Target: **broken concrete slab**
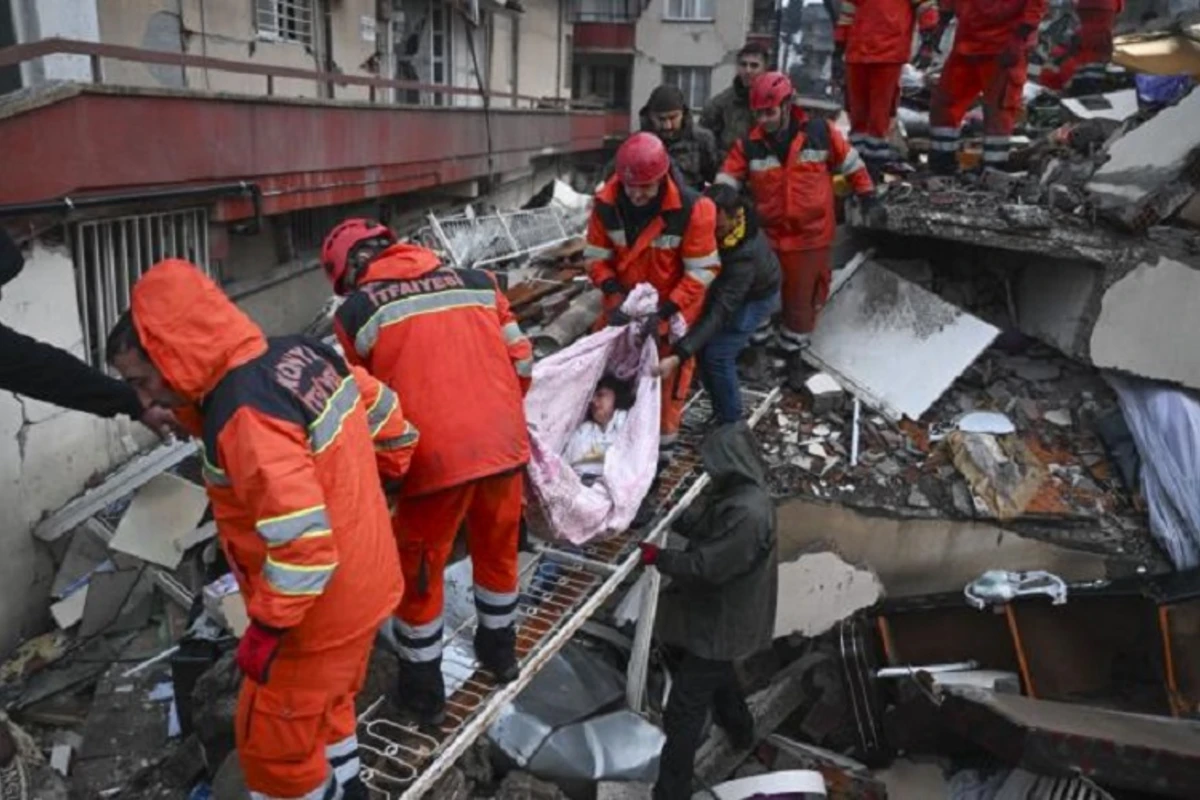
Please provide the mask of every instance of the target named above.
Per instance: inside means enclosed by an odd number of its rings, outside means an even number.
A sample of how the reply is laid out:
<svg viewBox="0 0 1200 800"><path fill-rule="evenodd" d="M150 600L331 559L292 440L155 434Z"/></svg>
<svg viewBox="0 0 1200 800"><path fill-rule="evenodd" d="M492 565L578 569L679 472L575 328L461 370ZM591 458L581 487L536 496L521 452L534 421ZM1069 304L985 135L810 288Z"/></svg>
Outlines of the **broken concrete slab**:
<svg viewBox="0 0 1200 800"><path fill-rule="evenodd" d="M693 800L714 797L718 800L752 800L756 798L815 796L825 796L827 787L823 776L818 772L806 770L792 770L771 773L729 781L712 787L693 796Z"/></svg>
<svg viewBox="0 0 1200 800"><path fill-rule="evenodd" d="M886 785L888 800L929 800L933 798L953 797L948 792L948 783L941 765L924 762L918 762L905 758L900 758L884 769L876 771L874 775Z"/></svg>
<svg viewBox="0 0 1200 800"><path fill-rule="evenodd" d="M1103 94L1061 99L1062 105L1075 116L1080 119L1104 119L1120 122L1136 114L1139 108L1136 88Z"/></svg>
<svg viewBox="0 0 1200 800"><path fill-rule="evenodd" d="M1106 787L1128 789L1177 798L1193 798L1200 783L1200 722L1129 713L1081 705L1041 700L966 687L952 687L941 690L940 714L953 731L974 741L1008 763L1040 775L1067 777L1080 774Z"/></svg>
<svg viewBox="0 0 1200 800"><path fill-rule="evenodd" d="M165 473L153 477L136 491L128 509L123 516L109 545L113 549L170 569L177 568L184 554L179 543L193 535L208 503L207 494L203 487L174 475Z"/></svg>
<svg viewBox="0 0 1200 800"><path fill-rule="evenodd" d="M101 568L110 560L106 541L97 535L89 528L80 525L73 534L54 581L51 591L52 596L61 599L72 593L80 585L86 581L95 570Z"/></svg>
<svg viewBox="0 0 1200 800"><path fill-rule="evenodd" d="M803 555L793 561L781 563L779 567L779 593L774 632L774 639L794 634L814 638L828 631L838 622L865 608L875 605L883 596L883 587L876 575L868 569L854 568L832 552L818 552Z"/></svg>
<svg viewBox="0 0 1200 800"><path fill-rule="evenodd" d="M826 305L820 323L804 356L805 360L830 374L870 406L896 422L905 416L917 420L996 337L1000 330L867 259L848 275Z"/></svg>
<svg viewBox="0 0 1200 800"><path fill-rule="evenodd" d="M1098 367L1114 369L1144 377L1178 383L1191 388L1200 388L1200 360L1192 341L1196 298L1200 297L1200 266L1160 256L1157 261L1145 262L1118 280L1104 293L1101 308L1090 336L1091 361ZM1200 91L1193 94L1200 101Z"/></svg>
<svg viewBox="0 0 1200 800"><path fill-rule="evenodd" d="M102 632L116 633L141 629L147 622L152 609L153 578L143 569L101 572L94 575L86 588L86 603L78 636L87 638Z"/></svg>
<svg viewBox="0 0 1200 800"><path fill-rule="evenodd" d="M1036 495L1047 475L1044 467L1018 436L997 436L956 431L947 438L954 465L963 474L977 499L982 500L991 514L1002 520L1011 519L1021 515Z"/></svg>
<svg viewBox="0 0 1200 800"><path fill-rule="evenodd" d="M648 783L603 781L596 785L596 800L652 800L652 793L653 785Z"/></svg>
<svg viewBox="0 0 1200 800"><path fill-rule="evenodd" d="M805 382L805 396L808 401L810 412L815 415L820 415L832 412L839 409L844 400L845 394L840 384L831 376L823 372L819 372L808 378Z"/></svg>
<svg viewBox="0 0 1200 800"><path fill-rule="evenodd" d="M1200 116L1200 92L1193 91L1175 105L1164 109L1111 144L1108 149L1109 160L1097 169L1087 187L1093 203L1100 213L1131 230L1143 230L1174 213L1196 193L1197 151L1200 147L1200 127L1194 123Z"/></svg>
<svg viewBox="0 0 1200 800"><path fill-rule="evenodd" d="M51 614L59 628L65 630L71 628L82 620L87 601L89 587L84 585L65 598L49 607Z"/></svg>
<svg viewBox="0 0 1200 800"><path fill-rule="evenodd" d="M824 550L835 552L849 564L870 565L891 599L962 591L963 587L987 569L1029 570L1046 568L1070 582L1094 581L1108 577L1111 560L1096 554L1067 548L1023 537L985 522L941 520L907 520L862 514L844 506L799 499L783 503L778 510L779 560L793 561L802 553ZM1132 573L1132 564L1124 568Z"/></svg>

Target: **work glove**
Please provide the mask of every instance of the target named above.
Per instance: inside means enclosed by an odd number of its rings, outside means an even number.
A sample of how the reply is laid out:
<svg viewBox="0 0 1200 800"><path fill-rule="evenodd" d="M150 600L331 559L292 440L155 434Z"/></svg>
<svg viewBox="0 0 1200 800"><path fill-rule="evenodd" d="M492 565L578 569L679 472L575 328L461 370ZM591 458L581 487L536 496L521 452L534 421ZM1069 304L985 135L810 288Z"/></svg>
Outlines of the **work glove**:
<svg viewBox="0 0 1200 800"><path fill-rule="evenodd" d="M268 627L252 620L239 642L235 658L238 667L247 678L256 683L263 684L267 682L271 666L277 654L284 631Z"/></svg>
<svg viewBox="0 0 1200 800"><path fill-rule="evenodd" d="M657 545L643 542L638 544L640 551L640 563L644 566L652 566L656 564L661 550Z"/></svg>
<svg viewBox="0 0 1200 800"><path fill-rule="evenodd" d="M668 321L669 331L669 342L673 344L684 338L688 334L689 326L682 314L677 312L671 316Z"/></svg>
<svg viewBox="0 0 1200 800"><path fill-rule="evenodd" d="M675 303L673 301L667 300L660 305L657 312L658 318L663 321L667 321L679 312L680 310L679 306Z"/></svg>
<svg viewBox="0 0 1200 800"><path fill-rule="evenodd" d="M623 326L631 323L631 318L619 307L608 312L607 321L607 326Z"/></svg>
<svg viewBox="0 0 1200 800"><path fill-rule="evenodd" d="M624 288L616 278L608 278L601 283L600 288L603 294L608 295L620 295L624 296L626 293Z"/></svg>

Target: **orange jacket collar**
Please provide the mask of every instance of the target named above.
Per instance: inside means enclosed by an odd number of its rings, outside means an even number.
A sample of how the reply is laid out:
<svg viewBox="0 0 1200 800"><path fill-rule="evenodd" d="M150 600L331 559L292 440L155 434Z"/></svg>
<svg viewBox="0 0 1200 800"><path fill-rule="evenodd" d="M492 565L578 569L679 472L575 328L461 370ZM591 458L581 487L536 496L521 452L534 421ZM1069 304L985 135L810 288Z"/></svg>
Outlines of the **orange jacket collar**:
<svg viewBox="0 0 1200 800"><path fill-rule="evenodd" d="M132 316L139 337L151 360L171 387L190 402L198 402L215 387L229 371L257 357L266 351L267 343L262 331L199 268L184 260L168 259L152 267L135 285L131 299Z"/></svg>
<svg viewBox="0 0 1200 800"><path fill-rule="evenodd" d="M807 112L799 105L793 104L791 110L791 119L797 123L801 130L803 125L807 122L808 118ZM767 138L767 134L761 124L756 124L752 129L748 137L753 140L762 140Z"/></svg>
<svg viewBox="0 0 1200 800"><path fill-rule="evenodd" d="M441 267L442 263L438 255L429 249L407 243L401 242L393 245L381 253L368 265L358 280L359 285L370 282L392 280L409 280L418 278Z"/></svg>

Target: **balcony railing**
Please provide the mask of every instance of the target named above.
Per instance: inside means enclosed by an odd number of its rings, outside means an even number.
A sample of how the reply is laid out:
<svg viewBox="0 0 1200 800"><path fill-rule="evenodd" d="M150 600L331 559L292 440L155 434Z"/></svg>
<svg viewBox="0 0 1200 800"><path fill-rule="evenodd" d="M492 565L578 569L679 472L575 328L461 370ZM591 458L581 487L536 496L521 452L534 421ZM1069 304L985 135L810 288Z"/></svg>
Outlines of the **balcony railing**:
<svg viewBox="0 0 1200 800"><path fill-rule="evenodd" d="M572 22L577 23L631 24L636 22L645 4L645 0L609 0L609 2L587 2L587 0L577 0L572 5Z"/></svg>

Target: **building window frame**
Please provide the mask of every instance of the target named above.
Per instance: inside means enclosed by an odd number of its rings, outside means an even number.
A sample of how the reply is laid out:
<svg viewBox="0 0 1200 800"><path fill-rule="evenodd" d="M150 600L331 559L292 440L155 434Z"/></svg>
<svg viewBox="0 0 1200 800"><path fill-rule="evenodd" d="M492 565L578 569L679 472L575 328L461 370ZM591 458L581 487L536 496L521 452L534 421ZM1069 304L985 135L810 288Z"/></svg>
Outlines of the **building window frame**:
<svg viewBox="0 0 1200 800"><path fill-rule="evenodd" d="M683 94L686 103L692 110L698 110L704 107L712 97L712 68L704 66L668 65L662 68L662 84L676 86Z"/></svg>
<svg viewBox="0 0 1200 800"><path fill-rule="evenodd" d="M670 22L715 22L716 16L716 0L664 0L663 13L663 20Z"/></svg>
<svg viewBox="0 0 1200 800"><path fill-rule="evenodd" d="M301 45L311 50L315 49L318 14L318 0L253 0L254 21L256 36L258 40Z"/></svg>

